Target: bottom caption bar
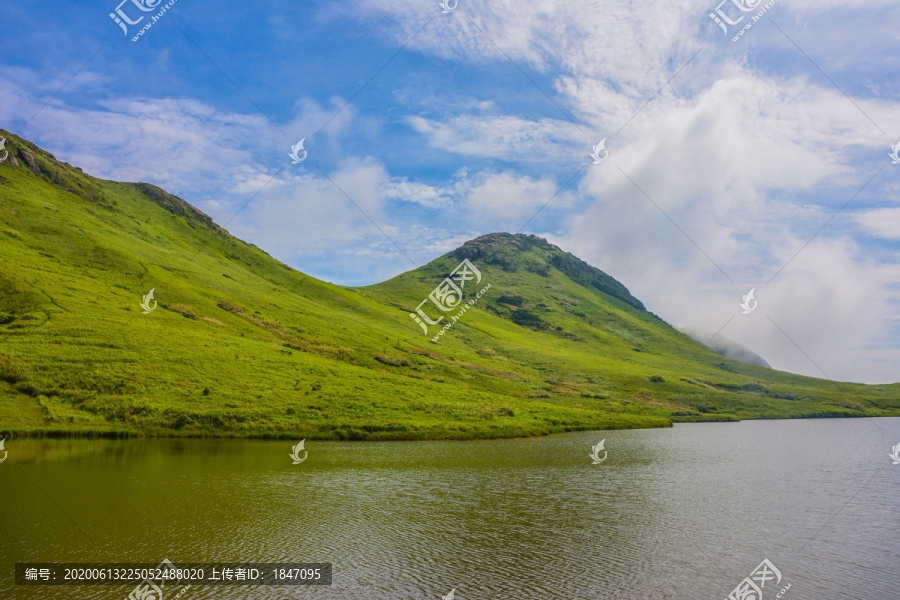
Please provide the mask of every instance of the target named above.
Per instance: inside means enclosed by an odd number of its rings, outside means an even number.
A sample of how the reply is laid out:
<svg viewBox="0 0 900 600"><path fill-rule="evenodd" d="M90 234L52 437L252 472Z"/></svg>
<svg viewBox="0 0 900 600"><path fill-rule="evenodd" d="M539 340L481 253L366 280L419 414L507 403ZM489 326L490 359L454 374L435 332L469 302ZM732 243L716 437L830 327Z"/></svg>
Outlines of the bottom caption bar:
<svg viewBox="0 0 900 600"><path fill-rule="evenodd" d="M184 563L176 565L167 560L162 563L15 563L15 581L17 585L121 585L136 584L150 590L159 590L162 586L191 585L332 585L332 563Z"/></svg>

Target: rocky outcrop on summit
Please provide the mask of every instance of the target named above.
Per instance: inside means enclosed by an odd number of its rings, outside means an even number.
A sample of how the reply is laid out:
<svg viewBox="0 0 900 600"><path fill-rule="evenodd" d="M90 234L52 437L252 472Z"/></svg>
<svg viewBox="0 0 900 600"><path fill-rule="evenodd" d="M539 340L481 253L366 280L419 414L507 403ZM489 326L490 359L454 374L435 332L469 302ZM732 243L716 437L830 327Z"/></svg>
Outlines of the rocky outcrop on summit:
<svg viewBox="0 0 900 600"><path fill-rule="evenodd" d="M620 300L639 310L646 310L643 304L629 292L625 286L611 276L543 239L533 235L501 233L491 233L467 242L451 253L457 260L467 259L493 265L507 272L515 272L519 267L545 277L549 275L549 268L554 268L564 273L571 279L582 286L596 289ZM521 253L534 249L541 251L544 261L531 260L523 262L520 257Z"/></svg>

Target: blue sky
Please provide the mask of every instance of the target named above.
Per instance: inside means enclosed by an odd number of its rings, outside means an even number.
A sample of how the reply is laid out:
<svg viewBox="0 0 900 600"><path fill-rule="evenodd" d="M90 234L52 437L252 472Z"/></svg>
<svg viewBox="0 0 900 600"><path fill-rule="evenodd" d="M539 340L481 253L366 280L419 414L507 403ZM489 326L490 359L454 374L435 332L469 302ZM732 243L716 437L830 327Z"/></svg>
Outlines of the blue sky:
<svg viewBox="0 0 900 600"><path fill-rule="evenodd" d="M130 39L156 11L142 12L129 0L121 8L132 20L146 16L125 35L109 16L119 2L46 2L36 6L0 5L5 49L0 63L0 113L3 125L98 177L155 183L197 206L235 234L308 274L348 286L375 283L426 262L480 234L520 230L547 238L619 279L654 312L679 328L735 340L762 355L777 368L840 380L876 382L900 381L900 169L887 155L900 138L900 55L896 51L900 10L893 0L779 0L734 43L730 37L766 4L757 0L732 0L720 8L732 19L745 18L725 36L709 16L719 3L462 0L447 14L435 0L388 0L285 3L180 0L135 43ZM737 303L754 287L759 309L745 316ZM308 159L294 166L287 153L303 137ZM590 148L605 137L609 158L592 165Z"/></svg>

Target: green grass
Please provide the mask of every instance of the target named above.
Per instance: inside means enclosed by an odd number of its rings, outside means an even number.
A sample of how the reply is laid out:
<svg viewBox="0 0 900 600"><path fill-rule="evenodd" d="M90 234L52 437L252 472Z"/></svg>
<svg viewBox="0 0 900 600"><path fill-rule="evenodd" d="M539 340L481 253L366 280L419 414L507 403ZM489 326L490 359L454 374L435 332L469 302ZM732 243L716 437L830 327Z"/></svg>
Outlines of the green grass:
<svg viewBox="0 0 900 600"><path fill-rule="evenodd" d="M89 177L12 134L2 132L12 159L0 164L0 429L19 434L158 435L276 437L323 439L467 439L538 435L573 430L668 426L674 421L900 415L900 384L871 386L809 378L727 360L686 337L650 313L618 281L534 236L494 234L474 240L421 268L375 286L348 289L308 277L229 235L185 202L153 186L105 181ZM463 258L471 258L492 288L435 343L410 319L409 314ZM142 315L141 298L154 287L158 309ZM26 168L25 151L33 155L38 174Z"/></svg>

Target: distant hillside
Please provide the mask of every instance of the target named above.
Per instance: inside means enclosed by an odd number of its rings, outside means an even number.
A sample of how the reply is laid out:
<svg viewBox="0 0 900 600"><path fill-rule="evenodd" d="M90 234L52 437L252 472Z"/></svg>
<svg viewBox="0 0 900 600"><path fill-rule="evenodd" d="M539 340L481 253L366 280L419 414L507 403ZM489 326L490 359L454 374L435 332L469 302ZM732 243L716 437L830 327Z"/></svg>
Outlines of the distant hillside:
<svg viewBox="0 0 900 600"><path fill-rule="evenodd" d="M690 330L682 329L681 331L695 340L703 343L712 350L720 355L734 360L764 367L771 368L771 366L764 358L738 343L720 336L713 337L708 333L704 334Z"/></svg>
<svg viewBox="0 0 900 600"><path fill-rule="evenodd" d="M752 418L900 415L900 385L867 386L798 376L725 359L656 318L614 278L537 237L497 233L477 238L419 268L372 287L350 288L328 284L297 271L232 236L190 204L151 184L105 181L87 175L21 138L0 130L10 155L0 166L0 430L39 433L259 436L331 439L396 439L504 437L588 429L668 426L671 422Z"/></svg>

